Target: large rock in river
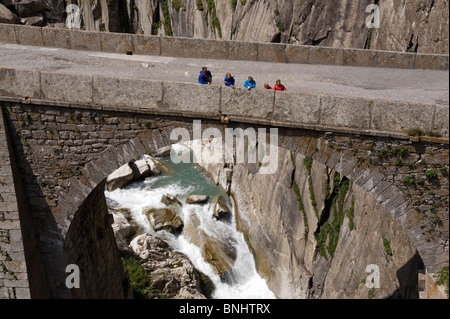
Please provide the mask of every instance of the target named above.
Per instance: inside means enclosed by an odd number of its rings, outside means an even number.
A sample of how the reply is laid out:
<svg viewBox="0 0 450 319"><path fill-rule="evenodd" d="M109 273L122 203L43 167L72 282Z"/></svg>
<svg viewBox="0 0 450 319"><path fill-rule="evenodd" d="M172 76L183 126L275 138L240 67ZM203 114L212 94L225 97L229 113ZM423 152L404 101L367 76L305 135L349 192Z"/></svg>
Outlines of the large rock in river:
<svg viewBox="0 0 450 319"><path fill-rule="evenodd" d="M186 203L191 204L201 204L205 203L209 200L209 196L207 195L191 195L187 197L186 202Z"/></svg>
<svg viewBox="0 0 450 319"><path fill-rule="evenodd" d="M171 232L173 232L183 226L183 221L173 210L169 209L148 209L145 213L149 221L152 228L156 231L165 230Z"/></svg>
<svg viewBox="0 0 450 319"><path fill-rule="evenodd" d="M190 217L188 222L185 226L183 232L184 236L192 243L200 248L205 259L213 268L215 272L221 276L233 268L236 257L236 250L228 241L219 241L212 238L200 228L200 221L196 215L192 214Z"/></svg>
<svg viewBox="0 0 450 319"><path fill-rule="evenodd" d="M135 174L133 170L128 163L123 165L108 176L106 182L107 187L108 191L113 191L118 188L121 188L129 184L133 179Z"/></svg>
<svg viewBox="0 0 450 319"><path fill-rule="evenodd" d="M218 196L217 198L216 196L213 214L215 218L220 219L226 216L229 212L229 211L226 200L224 196Z"/></svg>
<svg viewBox="0 0 450 319"><path fill-rule="evenodd" d="M210 296L214 288L210 279L205 275L196 269L186 255L173 251L168 244L163 241L148 234L142 234L135 237L130 244L130 248L136 256L140 258L151 285L156 292L170 299L204 299Z"/></svg>

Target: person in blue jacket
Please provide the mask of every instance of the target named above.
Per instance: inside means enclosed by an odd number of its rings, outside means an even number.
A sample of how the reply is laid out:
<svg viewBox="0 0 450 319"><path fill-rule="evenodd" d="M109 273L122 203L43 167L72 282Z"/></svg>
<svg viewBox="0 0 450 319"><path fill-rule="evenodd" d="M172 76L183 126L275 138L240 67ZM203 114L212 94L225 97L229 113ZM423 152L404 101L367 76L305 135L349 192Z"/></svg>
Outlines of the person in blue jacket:
<svg viewBox="0 0 450 319"><path fill-rule="evenodd" d="M227 73L225 78L224 81L225 86L232 87L230 88L235 88L235 81L234 77L232 77L230 73Z"/></svg>
<svg viewBox="0 0 450 319"><path fill-rule="evenodd" d="M250 77L249 75L248 80L245 81L244 86L248 90L250 90L256 87L256 83L251 75Z"/></svg>
<svg viewBox="0 0 450 319"><path fill-rule="evenodd" d="M207 70L207 67L203 67L198 79L198 83L203 84L210 85L212 82L212 76L211 72Z"/></svg>

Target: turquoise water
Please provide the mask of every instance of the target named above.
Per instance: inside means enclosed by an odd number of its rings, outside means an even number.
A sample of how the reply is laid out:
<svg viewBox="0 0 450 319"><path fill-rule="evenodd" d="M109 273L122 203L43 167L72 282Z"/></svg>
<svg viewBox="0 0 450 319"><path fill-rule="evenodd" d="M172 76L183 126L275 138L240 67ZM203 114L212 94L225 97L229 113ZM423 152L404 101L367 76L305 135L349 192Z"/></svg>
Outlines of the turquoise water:
<svg viewBox="0 0 450 319"><path fill-rule="evenodd" d="M211 199L219 195L227 197L227 195L222 188L214 184L212 180L205 175L197 165L190 163L178 163L176 164L171 161L170 157L158 158L166 166L173 170L173 172L162 172L161 176L149 183L150 186L156 188L162 188L174 185L188 191L183 194L184 197L196 194L209 195Z"/></svg>
<svg viewBox="0 0 450 319"><path fill-rule="evenodd" d="M258 275L252 255L245 241L243 234L237 231L233 203L223 190L215 184L193 163L182 163L176 164L171 161L170 157L156 159L169 168L168 172L164 171L158 176L153 176L143 181L137 181L122 189L117 189L112 192L105 191L106 197L119 203L120 207L128 209L137 225L144 231L167 242L173 249L186 255L195 267L210 278L215 287L212 298L223 299L268 299L275 298L274 294L268 288L265 280ZM164 231L155 232L151 227L144 212L150 208L161 209L167 207L161 201L162 195L178 196L183 205L176 207L176 212L187 226L194 214L200 223L198 229L203 231L214 241L233 245L236 252L236 259L227 279L222 278L215 272L210 264L203 258L201 249L189 241L182 233L177 235ZM226 197L230 215L220 221L213 216L214 199L218 194ZM186 204L186 197L193 194L210 195L210 200L205 204Z"/></svg>

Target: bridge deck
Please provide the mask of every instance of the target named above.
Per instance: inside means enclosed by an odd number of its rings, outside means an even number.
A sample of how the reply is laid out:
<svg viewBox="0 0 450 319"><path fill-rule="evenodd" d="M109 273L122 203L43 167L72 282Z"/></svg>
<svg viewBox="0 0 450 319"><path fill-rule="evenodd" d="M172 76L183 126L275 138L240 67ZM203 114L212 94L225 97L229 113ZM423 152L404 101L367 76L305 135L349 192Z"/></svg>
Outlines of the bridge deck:
<svg viewBox="0 0 450 319"><path fill-rule="evenodd" d="M265 81L273 86L276 80L280 78L289 91L319 93L368 98L449 105L449 71L442 71L414 69L373 68L325 65L285 64L261 62L214 60L205 60L189 58L174 58L168 57L135 55L131 56L110 53L49 48L8 44L0 44L0 67L22 68L62 72L66 73L144 78L158 80L196 83L201 66L206 66L212 71L214 78L214 84L222 85L222 81L226 72L230 72L236 79L237 86L242 86L245 79L250 75L255 78L258 88L262 88Z"/></svg>

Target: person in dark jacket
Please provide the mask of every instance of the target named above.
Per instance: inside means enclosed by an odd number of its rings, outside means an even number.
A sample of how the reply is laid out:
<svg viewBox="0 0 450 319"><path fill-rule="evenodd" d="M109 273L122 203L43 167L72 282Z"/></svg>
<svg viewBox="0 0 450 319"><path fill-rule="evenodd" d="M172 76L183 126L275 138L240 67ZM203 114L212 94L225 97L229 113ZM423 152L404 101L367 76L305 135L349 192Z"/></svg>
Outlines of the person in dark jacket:
<svg viewBox="0 0 450 319"><path fill-rule="evenodd" d="M202 84L209 85L212 83L212 76L211 72L207 70L207 67L203 67L198 79L198 83Z"/></svg>
<svg viewBox="0 0 450 319"><path fill-rule="evenodd" d="M256 83L252 76L250 76L249 75L248 80L245 81L244 86L247 90L250 90L256 87Z"/></svg>
<svg viewBox="0 0 450 319"><path fill-rule="evenodd" d="M232 87L230 88L235 88L235 81L234 77L232 77L230 73L227 73L225 79L224 77L224 82L225 86Z"/></svg>

